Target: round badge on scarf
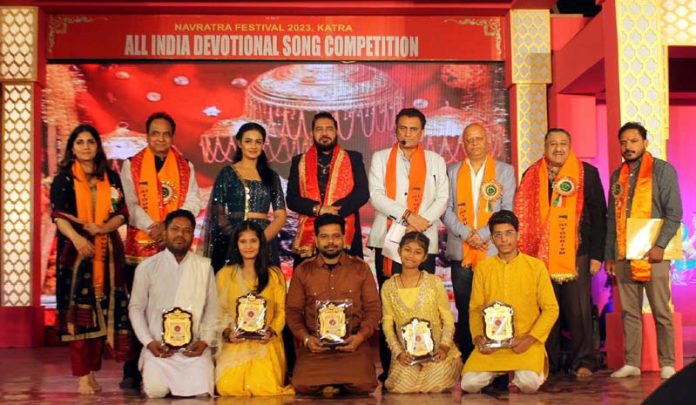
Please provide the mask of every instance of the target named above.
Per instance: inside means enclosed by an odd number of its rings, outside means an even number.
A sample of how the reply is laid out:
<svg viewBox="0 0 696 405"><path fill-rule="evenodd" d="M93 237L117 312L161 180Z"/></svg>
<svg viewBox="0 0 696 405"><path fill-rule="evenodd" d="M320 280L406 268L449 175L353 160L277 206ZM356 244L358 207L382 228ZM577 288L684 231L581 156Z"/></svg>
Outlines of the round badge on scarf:
<svg viewBox="0 0 696 405"><path fill-rule="evenodd" d="M576 185L572 178L568 177L563 177L557 181L554 185L554 189L559 195L564 196L569 196L574 194L577 190Z"/></svg>
<svg viewBox="0 0 696 405"><path fill-rule="evenodd" d="M623 193L623 187L621 183L617 182L613 184L611 188L611 192L614 197L618 199Z"/></svg>
<svg viewBox="0 0 696 405"><path fill-rule="evenodd" d="M162 187L162 199L164 204L168 204L172 199L176 199L176 194L172 183L166 181L161 183Z"/></svg>
<svg viewBox="0 0 696 405"><path fill-rule="evenodd" d="M482 194L484 198L488 201L496 201L502 197L503 188L501 184L494 181L487 182L482 185Z"/></svg>
<svg viewBox="0 0 696 405"><path fill-rule="evenodd" d="M492 212L493 204L502 197L503 188L501 184L495 181L490 181L482 184L481 189L484 200L486 200L486 204L485 208L486 212Z"/></svg>

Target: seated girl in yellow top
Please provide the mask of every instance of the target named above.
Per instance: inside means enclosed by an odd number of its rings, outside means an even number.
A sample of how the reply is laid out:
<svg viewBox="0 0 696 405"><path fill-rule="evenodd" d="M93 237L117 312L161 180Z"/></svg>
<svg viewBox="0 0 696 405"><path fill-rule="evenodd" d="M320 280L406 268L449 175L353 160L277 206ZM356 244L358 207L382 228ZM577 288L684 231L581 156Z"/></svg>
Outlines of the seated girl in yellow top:
<svg viewBox="0 0 696 405"><path fill-rule="evenodd" d="M447 294L439 277L420 270L420 266L427 258L429 239L420 232L407 232L400 241L399 252L403 272L395 275L385 282L381 291L383 315L382 325L392 357L392 363L385 386L388 391L398 393L421 393L440 392L452 388L459 380L462 365L459 351L453 343L454 321ZM433 347L433 360L411 366L414 357L406 351L401 331L402 327L414 318L429 322L432 331Z"/></svg>
<svg viewBox="0 0 696 405"><path fill-rule="evenodd" d="M250 221L244 221L238 227L231 244L228 263L216 275L218 293L220 324L224 329L222 333L223 345L217 356L216 375L216 387L221 396L251 396L290 395L294 394L293 389L285 384L286 362L281 334L285 323L285 300L286 290L284 277L279 268L268 266L267 242L260 226ZM237 299L252 292L266 300L266 328L262 330L260 338L253 339L243 336L242 330L237 331Z"/></svg>

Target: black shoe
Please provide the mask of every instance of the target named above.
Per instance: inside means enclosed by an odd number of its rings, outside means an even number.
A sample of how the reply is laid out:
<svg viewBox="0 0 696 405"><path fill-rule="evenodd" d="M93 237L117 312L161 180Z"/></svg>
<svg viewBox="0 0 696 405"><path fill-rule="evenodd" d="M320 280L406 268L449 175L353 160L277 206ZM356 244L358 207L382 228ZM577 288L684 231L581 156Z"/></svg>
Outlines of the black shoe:
<svg viewBox="0 0 696 405"><path fill-rule="evenodd" d="M119 384L119 388L123 390L138 390L140 389L141 381L133 377L125 377Z"/></svg>

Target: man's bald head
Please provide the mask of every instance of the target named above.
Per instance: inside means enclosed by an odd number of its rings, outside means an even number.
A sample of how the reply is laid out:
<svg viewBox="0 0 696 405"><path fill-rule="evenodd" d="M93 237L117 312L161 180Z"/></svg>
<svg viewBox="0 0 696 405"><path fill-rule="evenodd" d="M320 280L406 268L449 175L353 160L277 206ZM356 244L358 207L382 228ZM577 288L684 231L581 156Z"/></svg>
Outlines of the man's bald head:
<svg viewBox="0 0 696 405"><path fill-rule="evenodd" d="M473 123L466 126L463 132L463 141L466 153L468 158L473 161L480 161L484 160L489 151L488 142L488 137L485 128L480 123Z"/></svg>

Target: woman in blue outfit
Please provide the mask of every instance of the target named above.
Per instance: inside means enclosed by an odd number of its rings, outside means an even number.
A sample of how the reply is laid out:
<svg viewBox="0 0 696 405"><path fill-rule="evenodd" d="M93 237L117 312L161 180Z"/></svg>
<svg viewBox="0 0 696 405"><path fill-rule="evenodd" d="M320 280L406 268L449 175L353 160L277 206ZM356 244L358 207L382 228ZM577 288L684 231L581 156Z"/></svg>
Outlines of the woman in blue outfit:
<svg viewBox="0 0 696 405"><path fill-rule="evenodd" d="M212 259L212 266L216 272L225 265L230 239L236 226L247 219L260 225L269 244L269 260L272 265L280 266L278 234L286 220L284 195L278 174L270 168L263 149L266 138L266 131L259 123L250 122L241 126L235 137L237 145L236 153L232 165L225 167L216 178L208 206L202 239L203 253ZM271 207L273 212L272 218L268 218Z"/></svg>

